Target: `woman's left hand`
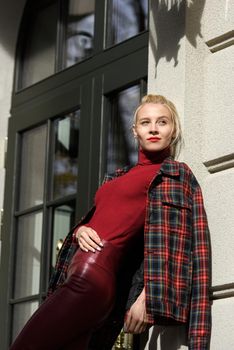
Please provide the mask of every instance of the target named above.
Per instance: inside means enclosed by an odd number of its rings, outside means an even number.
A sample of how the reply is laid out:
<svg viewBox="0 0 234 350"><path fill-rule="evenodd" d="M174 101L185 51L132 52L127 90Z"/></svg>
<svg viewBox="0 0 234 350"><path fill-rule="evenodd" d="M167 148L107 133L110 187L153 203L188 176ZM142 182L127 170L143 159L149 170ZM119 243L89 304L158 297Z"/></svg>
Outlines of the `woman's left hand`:
<svg viewBox="0 0 234 350"><path fill-rule="evenodd" d="M135 302L127 312L125 317L124 330L126 333L130 333L137 334L144 332L146 329L148 324L147 321L147 317L145 303L145 289L143 289L143 290Z"/></svg>

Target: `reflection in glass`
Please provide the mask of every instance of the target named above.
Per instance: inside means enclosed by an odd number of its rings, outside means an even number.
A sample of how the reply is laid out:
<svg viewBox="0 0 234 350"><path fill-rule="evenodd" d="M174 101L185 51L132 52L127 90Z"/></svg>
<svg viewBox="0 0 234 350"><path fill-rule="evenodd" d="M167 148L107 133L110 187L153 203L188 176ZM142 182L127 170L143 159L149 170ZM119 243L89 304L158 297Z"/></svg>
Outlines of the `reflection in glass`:
<svg viewBox="0 0 234 350"><path fill-rule="evenodd" d="M55 266L56 258L62 243L67 234L70 230L74 223L75 208L74 205L64 205L57 207L54 209L53 224L53 235L52 256L52 264L53 268Z"/></svg>
<svg viewBox="0 0 234 350"><path fill-rule="evenodd" d="M13 312L13 318L12 341L14 340L23 327L34 312L35 312L39 305L38 301L33 301L31 302L27 302L21 303L14 305Z"/></svg>
<svg viewBox="0 0 234 350"><path fill-rule="evenodd" d="M19 218L18 223L17 241L16 250L15 280L14 291L14 298L19 298L28 296L33 295L39 293L40 271L41 263L40 265L41 253L42 225L42 212L36 212L36 213L25 215Z"/></svg>
<svg viewBox="0 0 234 350"><path fill-rule="evenodd" d="M77 187L78 151L79 133L80 116L80 112L76 111L63 118L56 119L54 122L54 130L55 136L53 168L53 199L76 193Z"/></svg>
<svg viewBox="0 0 234 350"><path fill-rule="evenodd" d="M148 23L148 0L108 0L108 10L107 33L107 46L114 45L134 36L147 29Z"/></svg>
<svg viewBox="0 0 234 350"><path fill-rule="evenodd" d="M133 117L135 110L139 103L140 97L140 88L139 84L124 90L112 97L111 101L112 109L109 126L108 138L107 163L107 172L112 173L115 169L123 166L128 164L131 165L137 163L137 149L134 140L132 132Z"/></svg>
<svg viewBox="0 0 234 350"><path fill-rule="evenodd" d="M19 208L20 210L40 204L43 202L44 176L45 168L46 146L46 133L47 131L46 124L23 133L22 138L21 164L20 181L20 187Z"/></svg>
<svg viewBox="0 0 234 350"><path fill-rule="evenodd" d="M35 15L33 15L29 24L30 29L27 33L26 43L24 51L23 62L22 88L29 86L51 75L55 72L55 51L56 37L57 15L57 4L55 3L47 7L36 11Z"/></svg>
<svg viewBox="0 0 234 350"><path fill-rule="evenodd" d="M67 22L66 43L66 68L92 55L93 51L94 25L94 20L95 0L69 0L69 10Z"/></svg>

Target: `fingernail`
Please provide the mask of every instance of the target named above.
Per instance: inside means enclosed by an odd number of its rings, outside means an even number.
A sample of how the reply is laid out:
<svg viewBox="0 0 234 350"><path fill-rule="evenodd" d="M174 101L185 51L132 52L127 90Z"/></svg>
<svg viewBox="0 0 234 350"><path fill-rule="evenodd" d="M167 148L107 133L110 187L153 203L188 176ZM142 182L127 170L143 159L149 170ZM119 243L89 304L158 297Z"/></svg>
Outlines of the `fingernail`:
<svg viewBox="0 0 234 350"><path fill-rule="evenodd" d="M101 242L98 244L103 247L103 243Z"/></svg>
<svg viewBox="0 0 234 350"><path fill-rule="evenodd" d="M95 249L92 249L93 252L95 252Z"/></svg>
<svg viewBox="0 0 234 350"><path fill-rule="evenodd" d="M99 251L101 251L101 248L99 247L95 248Z"/></svg>

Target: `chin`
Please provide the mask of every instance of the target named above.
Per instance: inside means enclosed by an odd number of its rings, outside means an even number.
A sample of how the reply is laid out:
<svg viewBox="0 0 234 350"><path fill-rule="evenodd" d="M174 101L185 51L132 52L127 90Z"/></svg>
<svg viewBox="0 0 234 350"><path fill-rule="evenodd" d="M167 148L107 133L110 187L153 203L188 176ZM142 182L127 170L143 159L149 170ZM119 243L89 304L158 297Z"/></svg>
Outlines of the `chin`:
<svg viewBox="0 0 234 350"><path fill-rule="evenodd" d="M168 148L169 147L171 146L168 145L164 146L166 147L161 147L157 145L152 145L148 146L147 144L147 147L142 147L142 150L148 152L160 152Z"/></svg>
<svg viewBox="0 0 234 350"><path fill-rule="evenodd" d="M162 150L163 149L153 148L144 148L146 149L142 149L147 152L153 152L151 153L155 152L158 152Z"/></svg>

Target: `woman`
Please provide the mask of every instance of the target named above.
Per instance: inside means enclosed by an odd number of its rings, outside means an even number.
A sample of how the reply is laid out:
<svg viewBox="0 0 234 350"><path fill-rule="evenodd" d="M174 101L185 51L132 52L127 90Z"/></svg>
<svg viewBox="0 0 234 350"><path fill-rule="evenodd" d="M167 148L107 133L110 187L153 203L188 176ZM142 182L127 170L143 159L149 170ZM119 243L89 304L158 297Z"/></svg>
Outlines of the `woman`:
<svg viewBox="0 0 234 350"><path fill-rule="evenodd" d="M118 309L116 290L116 278L122 269L127 270L135 255L134 247L144 246L144 264L135 277L141 287L135 288L138 292L132 293L125 318L125 330L134 333L142 333L147 325L178 322L189 323L189 348L193 350L204 350L209 348L210 327L209 276L210 255L208 227L200 188L193 174L186 164L177 162L173 158L181 140L181 131L178 115L174 104L161 95L146 95L137 109L134 118L133 133L139 144L139 160L136 166L127 171L121 170L117 171L114 178L100 187L95 196L95 205L85 218L69 233L62 248L50 286L50 295L28 322L12 346L10 350L31 349L55 350L59 349L70 350L77 349L84 350L88 348L91 337L96 329L110 326L111 314L115 316ZM100 343L94 343L93 349L99 349ZM144 232L144 244L140 243ZM109 348L103 344L100 349Z"/></svg>

